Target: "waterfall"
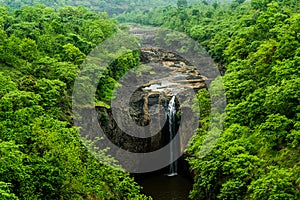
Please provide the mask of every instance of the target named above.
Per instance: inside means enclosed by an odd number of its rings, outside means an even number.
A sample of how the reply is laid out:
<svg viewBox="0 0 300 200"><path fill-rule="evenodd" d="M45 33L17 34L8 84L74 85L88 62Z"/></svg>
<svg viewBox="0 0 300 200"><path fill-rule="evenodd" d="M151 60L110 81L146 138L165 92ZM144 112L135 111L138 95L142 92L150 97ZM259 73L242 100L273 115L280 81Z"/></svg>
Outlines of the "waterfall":
<svg viewBox="0 0 300 200"><path fill-rule="evenodd" d="M175 121L176 115L175 117L176 113L175 96L173 96L170 101L168 105L168 114L169 126L170 142L171 142L176 133L176 119ZM174 158L175 151L176 153L178 148L175 142L172 142L170 146L170 165L169 172L168 176L173 176L177 175L177 162Z"/></svg>

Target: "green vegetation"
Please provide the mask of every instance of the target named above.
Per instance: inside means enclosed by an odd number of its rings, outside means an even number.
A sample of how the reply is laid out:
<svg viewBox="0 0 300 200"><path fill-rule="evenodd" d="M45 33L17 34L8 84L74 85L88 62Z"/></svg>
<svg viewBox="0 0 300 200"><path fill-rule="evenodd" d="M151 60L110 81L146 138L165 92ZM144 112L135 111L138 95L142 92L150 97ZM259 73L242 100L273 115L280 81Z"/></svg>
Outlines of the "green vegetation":
<svg viewBox="0 0 300 200"><path fill-rule="evenodd" d="M17 0L0 0L0 4L8 6L14 9L19 9L23 6L29 5L32 6L36 4L36 3L40 3L54 8L58 8L66 6L83 6L91 10L98 12L106 12L110 15L119 14L127 11L142 10L146 10L151 8L167 6L176 5L177 0L119 0L89 0L85 1L71 0L21 0L23 1ZM188 3L193 3L198 2L198 0L189 0Z"/></svg>
<svg viewBox="0 0 300 200"><path fill-rule="evenodd" d="M118 23L114 20L108 18L106 14L97 14L82 7L64 7L56 11L52 8L39 5L35 7L26 6L19 10L11 11L4 7L0 7L0 138L0 199L148 199L140 193L140 188L126 172L116 165L116 161L106 155L104 150L93 156L88 151L81 140L78 129L72 125L71 102L72 87L80 67L87 54L99 43L118 31ZM134 67L138 62L139 55L137 51L124 55L114 62L107 71L106 79L110 79L114 82L128 69ZM99 92L97 104L106 105L103 100L111 96L112 90L108 89L106 93ZM104 90L106 86L102 85L100 89ZM118 69L122 64L123 70Z"/></svg>
<svg viewBox="0 0 300 200"><path fill-rule="evenodd" d="M109 18L106 13L95 13L83 7L62 7L66 5L82 5L96 11L105 11L110 14L123 13L116 18L122 22L132 22L146 25L161 26L186 33L204 46L225 74L222 78L225 84L227 100L225 129L213 150L204 158L200 157L202 144L208 133L208 127L210 120L210 98L207 90L200 90L197 96L200 115L200 126L187 150L188 158L194 178L194 187L190 194L191 199L295 200L300 199L300 42L300 2L296 0L236 0L224 5L214 1L203 1L195 6L184 0L172 1L85 1L0 1L0 4L11 7L0 7L0 181L0 199L148 199L140 193L140 188L129 175L119 167L114 159L106 155L104 149L94 156L87 151L88 143L83 145L77 128L72 125L71 100L73 84L82 63L90 52L98 44L119 31L118 21ZM117 58L104 73L100 80L94 105L109 107L107 101L111 99L117 82L126 72L139 64L139 52L134 51L121 55L106 55ZM166 7L139 11L133 11L137 8L149 9L159 5L174 5ZM42 3L55 8L46 7L40 4L32 7L35 2Z"/></svg>
<svg viewBox="0 0 300 200"><path fill-rule="evenodd" d="M200 102L201 118L200 127L186 152L190 155L189 162L194 175L194 187L190 195L191 199L256 199L270 200L281 199L292 200L300 199L300 101L300 13L300 3L296 0L252 0L251 2L235 1L229 4L212 3L214 4L201 3L197 6L184 6L161 8L150 11L131 12L121 15L118 19L122 21L140 23L147 25L161 26L185 32L204 46L218 64L220 69L227 72L223 78L226 89L227 103L225 128L213 151L203 158L199 157L201 146L207 133L207 129L210 118L209 113L210 107L207 103L209 97L207 92L201 91L197 96Z"/></svg>

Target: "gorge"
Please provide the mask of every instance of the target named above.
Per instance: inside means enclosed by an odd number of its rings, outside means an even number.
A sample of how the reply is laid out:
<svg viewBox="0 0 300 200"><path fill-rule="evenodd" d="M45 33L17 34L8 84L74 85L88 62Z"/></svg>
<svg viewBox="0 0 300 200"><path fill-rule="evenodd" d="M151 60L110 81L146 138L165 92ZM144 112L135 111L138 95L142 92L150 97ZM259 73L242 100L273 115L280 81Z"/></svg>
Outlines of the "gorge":
<svg viewBox="0 0 300 200"><path fill-rule="evenodd" d="M152 195L154 199L187 199L190 190L192 185L192 179L187 162L185 161L186 155L180 156L184 151L186 146L183 145L187 139L184 134L180 135L179 142L170 142L176 135L181 124L181 111L190 105L193 100L193 95L181 102L178 101L179 96L187 90L191 90L196 93L199 89L206 87L205 81L207 78L200 74L198 70L187 61L181 57L171 52L162 49L148 48L141 48L141 62L146 66L151 66L140 73L143 75L137 77L147 80L154 76L153 74L159 74L160 78L146 82L137 89L130 97L129 110L131 119L122 119L126 125L126 120L133 120L138 126L146 126L151 123L161 123L161 130L151 137L143 138L133 137L125 133L117 124L111 109L103 107L97 107L98 119L101 127L111 142L125 150L132 152L141 153L152 152L170 144L169 154L170 164L157 171L141 174L133 174L136 178L137 182L141 184L144 188L143 192L148 195ZM133 80L135 76L128 74L130 80Z"/></svg>
<svg viewBox="0 0 300 200"><path fill-rule="evenodd" d="M97 0L82 1L82 6L77 7L79 1L35 0L0 0L0 192L0 199L62 199L177 200L189 199L194 200L244 199L249 200L300 200L300 52L300 0L253 0L245 1L205 0L192 4L185 0L173 1L175 6L157 7L162 0L145 1L121 0L107 1L103 4ZM108 6L110 14L116 8L114 2L118 2L130 9L124 13L116 12L112 19L107 13L93 12ZM138 10L141 2L146 9L154 5L150 10Z"/></svg>

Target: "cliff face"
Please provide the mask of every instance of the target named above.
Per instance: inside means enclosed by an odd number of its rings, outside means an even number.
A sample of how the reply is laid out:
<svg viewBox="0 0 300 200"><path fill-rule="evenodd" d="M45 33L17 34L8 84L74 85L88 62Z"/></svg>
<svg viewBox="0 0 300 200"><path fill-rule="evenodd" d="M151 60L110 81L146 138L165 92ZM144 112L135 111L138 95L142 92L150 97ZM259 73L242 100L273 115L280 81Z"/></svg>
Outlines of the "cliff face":
<svg viewBox="0 0 300 200"><path fill-rule="evenodd" d="M205 78L196 69L196 68L180 57L172 53L157 49L141 49L141 61L145 64L156 65L155 73L159 73L161 78L149 81L145 83L132 93L129 103L129 109L130 116L121 119L117 119L122 116L113 116L112 110L101 107L96 108L98 115L98 120L101 125L101 127L109 139L116 145L131 152L149 152L154 151L168 144L170 138L169 133L169 126L166 115L168 103L172 96L177 95L178 96L186 90L191 90L196 91L205 86L204 82ZM142 134L146 135L148 132L152 134L151 137L143 138L134 137L125 133L119 127L116 122L117 121L128 125L130 120L134 121L136 125L147 127ZM186 104L190 105L194 96L186 96L182 102L176 100L177 120L176 129L178 130L180 123L180 113L186 106ZM161 128L158 132L152 133L150 124L158 124ZM152 77L151 73L147 72L142 72L143 77ZM189 139L182 136L180 140L184 140ZM190 126L188 123L184 123L183 126ZM122 113L122 110L117 111ZM181 150L182 152L184 147L183 146Z"/></svg>
<svg viewBox="0 0 300 200"><path fill-rule="evenodd" d="M129 109L130 117L125 118L121 119L114 119L115 116L112 115L112 110L101 107L97 108L97 110L102 129L111 141L115 144L123 149L133 152L149 152L154 151L165 145L168 141L168 135L163 133L168 132L168 128L167 124L160 124L164 128L156 134L151 137L145 138L140 138L131 136L123 132L117 125L116 121L121 121L125 124L129 124L128 120L133 120L137 125L141 126L145 126L149 125L150 121L150 115L158 116L151 119L157 121L152 123L158 123L163 120L158 117L160 116L164 117L165 112L158 108L150 108L158 104L162 105L166 105L168 99L160 93L156 92L147 92L140 90L135 92L130 100L130 105ZM149 110L151 109L151 115ZM144 130L147 131L147 128Z"/></svg>

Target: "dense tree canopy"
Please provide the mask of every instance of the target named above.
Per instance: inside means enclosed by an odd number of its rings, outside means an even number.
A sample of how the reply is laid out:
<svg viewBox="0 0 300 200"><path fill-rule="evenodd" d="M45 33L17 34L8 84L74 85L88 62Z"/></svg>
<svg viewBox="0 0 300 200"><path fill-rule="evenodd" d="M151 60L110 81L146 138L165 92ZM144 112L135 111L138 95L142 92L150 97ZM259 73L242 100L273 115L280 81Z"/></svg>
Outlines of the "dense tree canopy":
<svg viewBox="0 0 300 200"><path fill-rule="evenodd" d="M300 199L300 165L299 161L300 153L299 145L300 141L299 133L300 115L300 73L300 39L299 35L300 19L299 9L300 3L296 0L252 0L251 2L235 1L229 4L209 4L203 2L197 6L161 8L146 12L129 12L119 16L119 20L158 26L162 26L172 29L183 31L201 43L211 55L218 65L219 69L226 72L223 78L226 90L227 102L225 128L220 139L211 153L203 158L198 157L202 144L207 133L209 114L202 116L201 125L187 151L190 156L191 169L195 174L193 190L189 196L193 199L263 199L269 200L280 199ZM202 91L197 96L200 102L206 102L207 94ZM205 109L209 111L210 107L206 104L201 103L203 113L207 113Z"/></svg>
<svg viewBox="0 0 300 200"><path fill-rule="evenodd" d="M87 54L99 43L114 34L118 29L118 24L104 13L97 14L82 7L63 7L56 11L52 8L39 5L34 7L26 6L19 10L9 11L8 8L0 7L0 137L0 199L148 199L140 193L140 188L129 175L117 165L113 159L106 155L104 151L100 151L97 159L87 151L88 143L83 145L78 129L72 126L71 101L72 87L80 67ZM107 77L116 81L119 77L114 77L110 74L116 74L120 76L125 72L119 69L119 65L123 65L126 70L137 65L138 52L125 55L110 66ZM102 92L108 87L102 84L97 97L99 101L108 98L112 91Z"/></svg>
<svg viewBox="0 0 300 200"><path fill-rule="evenodd" d="M77 128L72 126L71 99L73 84L82 63L93 48L118 31L118 21L109 18L106 13L95 13L83 7L60 7L67 5L83 5L97 11L106 11L111 14L124 13L116 18L122 22L132 22L147 25L161 26L184 32L202 44L213 58L224 75L222 79L226 89L227 102L225 127L220 138L211 152L204 158L200 157L201 148L208 133L210 118L210 99L208 91L201 89L196 97L199 104L194 105L200 112L200 126L186 151L194 178L194 187L190 194L190 199L252 199L275 200L279 199L294 200L300 199L300 72L300 2L296 0L255 0L249 1L237 0L227 4L222 4L217 1L202 1L197 5L190 5L188 1L153 1L146 6L148 1L108 1L78 1L37 1L52 7L40 5L32 6L36 1L0 1L1 5L10 5L12 9L0 6L0 177L0 199L148 199L139 193L140 188L129 175L117 166L114 160L100 151L101 162L87 152L88 141L84 147ZM139 64L139 52L129 52L116 59L104 73L97 88L95 103L103 105L112 98L113 91L119 78L130 69ZM160 3L165 6L172 2L173 6L139 11L132 11L138 6L146 8L154 7Z"/></svg>
<svg viewBox="0 0 300 200"><path fill-rule="evenodd" d="M69 0L21 0L23 1L15 0L0 0L0 4L10 6L11 8L18 9L25 5L29 5L33 6L37 3L41 3L50 7L57 8L65 6L83 6L97 12L106 12L110 15L118 14L122 13L126 11L141 10L145 10L157 7L161 7L173 5L176 5L177 0L124 0L89 0L85 1ZM198 2L198 0L189 0L185 2L193 3ZM215 0L210 0L213 1Z"/></svg>

